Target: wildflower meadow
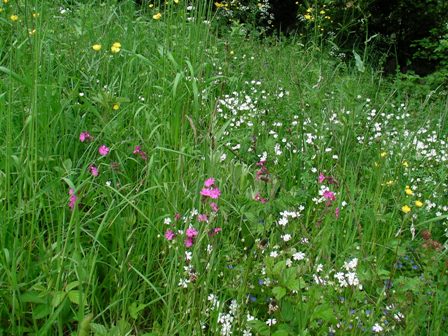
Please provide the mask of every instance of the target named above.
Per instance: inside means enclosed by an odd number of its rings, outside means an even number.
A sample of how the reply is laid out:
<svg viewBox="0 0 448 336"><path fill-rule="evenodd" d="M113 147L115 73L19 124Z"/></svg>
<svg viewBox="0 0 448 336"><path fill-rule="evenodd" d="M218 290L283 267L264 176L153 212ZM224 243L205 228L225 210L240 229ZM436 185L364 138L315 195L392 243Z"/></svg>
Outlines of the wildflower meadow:
<svg viewBox="0 0 448 336"><path fill-rule="evenodd" d="M287 36L268 32L273 17L267 0L237 9L234 1L170 0L162 2L136 1L2 0L0 4L0 295L0 335L158 336L163 335L281 336L310 335L448 335L448 86L428 87L396 77L386 77L367 61L377 56L367 40L364 51L343 52L321 30L332 30L332 14L328 7L301 6L298 15L310 32ZM253 16L266 23L265 31L255 30L235 18Z"/></svg>

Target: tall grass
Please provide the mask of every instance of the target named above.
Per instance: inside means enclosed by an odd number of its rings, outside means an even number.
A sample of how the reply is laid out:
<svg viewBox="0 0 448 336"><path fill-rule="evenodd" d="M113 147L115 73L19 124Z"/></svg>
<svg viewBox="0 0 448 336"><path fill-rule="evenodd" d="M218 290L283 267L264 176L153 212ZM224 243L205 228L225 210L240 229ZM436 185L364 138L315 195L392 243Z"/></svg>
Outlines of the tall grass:
<svg viewBox="0 0 448 336"><path fill-rule="evenodd" d="M0 129L3 135L0 145L0 246L0 335L216 335L223 334L298 335L333 333L360 335L378 331L396 334L443 334L446 327L446 257L444 248L447 212L447 157L446 98L436 90L421 101L367 67L364 73L312 43L272 38L257 40L235 32L216 36L211 5L200 0L189 3L172 1L138 7L131 1L82 2L10 1L1 5ZM359 261L350 269L363 286L340 284L335 276L354 257ZM200 194L208 177L214 177L221 194L214 213L209 198ZM185 234L190 225L199 231L191 247L184 246ZM279 223L283 211L301 212L284 226ZM323 184L336 195L334 200L322 196ZM111 149L105 157L97 151L102 144ZM69 208L70 192L77 197L73 209ZM119 41L120 51L113 54L110 46ZM171 229L176 237L169 242L164 236ZM92 139L80 142L82 132L88 132ZM197 220L197 214L207 214L207 221ZM412 211L406 214L401 209L407 203ZM92 174L91 165L99 170L98 177ZM413 204L417 199L425 203L421 208ZM101 51L92 50L93 44L101 44ZM413 195L406 194L408 184Z"/></svg>

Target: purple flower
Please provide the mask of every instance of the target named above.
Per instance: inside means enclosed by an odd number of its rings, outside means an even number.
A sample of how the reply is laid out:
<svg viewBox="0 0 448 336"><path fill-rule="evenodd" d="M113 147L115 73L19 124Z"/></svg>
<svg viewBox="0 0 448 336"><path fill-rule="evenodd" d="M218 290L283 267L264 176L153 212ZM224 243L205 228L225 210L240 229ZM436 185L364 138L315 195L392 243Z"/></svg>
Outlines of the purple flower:
<svg viewBox="0 0 448 336"><path fill-rule="evenodd" d="M92 176L97 177L99 175L99 171L97 167L93 165L90 165L89 168L89 170Z"/></svg>
<svg viewBox="0 0 448 336"><path fill-rule="evenodd" d="M90 132L85 131L80 133L79 140L82 142L89 141L93 140L93 137L88 133Z"/></svg>
<svg viewBox="0 0 448 336"><path fill-rule="evenodd" d="M167 230L165 233L165 238L169 241L173 240L175 236L175 233L171 230Z"/></svg>
<svg viewBox="0 0 448 336"><path fill-rule="evenodd" d="M209 178L205 180L204 185L207 188L209 188L213 186L215 182L215 180L212 176L212 178Z"/></svg>
<svg viewBox="0 0 448 336"><path fill-rule="evenodd" d="M76 197L74 189L69 189L69 193L70 197L69 198L69 205L68 205L72 211L74 210L77 199L77 195Z"/></svg>
<svg viewBox="0 0 448 336"><path fill-rule="evenodd" d="M189 238L194 238L198 235L198 231L195 228L191 227L186 230L186 236Z"/></svg>
<svg viewBox="0 0 448 336"><path fill-rule="evenodd" d="M105 156L109 153L110 149L107 146L103 145L99 147L99 151L98 149L100 155Z"/></svg>

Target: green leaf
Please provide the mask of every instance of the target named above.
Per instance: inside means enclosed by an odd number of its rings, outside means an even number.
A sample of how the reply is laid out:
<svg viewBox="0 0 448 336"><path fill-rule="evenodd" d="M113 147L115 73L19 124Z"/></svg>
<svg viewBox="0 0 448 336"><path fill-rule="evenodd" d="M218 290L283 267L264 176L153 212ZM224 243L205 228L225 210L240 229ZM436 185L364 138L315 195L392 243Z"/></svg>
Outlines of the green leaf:
<svg viewBox="0 0 448 336"><path fill-rule="evenodd" d="M100 324L92 323L90 323L90 328L92 332L93 332L95 336L108 336L108 329L104 326Z"/></svg>
<svg viewBox="0 0 448 336"><path fill-rule="evenodd" d="M311 318L313 320L317 320L321 319L328 322L336 322L336 318L334 316L333 310L331 306L327 304L324 304L320 305L315 308Z"/></svg>
<svg viewBox="0 0 448 336"><path fill-rule="evenodd" d="M63 300L64 300L67 295L67 293L62 291L58 291L53 293L53 297L51 303L52 306L55 307L59 306Z"/></svg>
<svg viewBox="0 0 448 336"><path fill-rule="evenodd" d="M281 330L278 330L273 333L272 332L272 336L288 336L289 334L289 332L288 331L284 329L279 329Z"/></svg>
<svg viewBox="0 0 448 336"><path fill-rule="evenodd" d="M286 289L282 287L274 287L272 291L272 292L277 300L280 301L286 294Z"/></svg>
<svg viewBox="0 0 448 336"><path fill-rule="evenodd" d="M365 71L365 68L364 63L361 58L359 54L355 53L357 52L353 50L353 54L355 58L355 63L358 70L358 71L363 72Z"/></svg>
<svg viewBox="0 0 448 336"><path fill-rule="evenodd" d="M302 277L301 277L297 279L295 278L291 278L285 283L288 289L292 291L299 291L307 286L306 285L306 284Z"/></svg>
<svg viewBox="0 0 448 336"><path fill-rule="evenodd" d="M138 304L137 302L133 302L128 308L129 313L132 319L133 318L135 321L138 317L139 312L143 310L146 306L145 304Z"/></svg>
<svg viewBox="0 0 448 336"><path fill-rule="evenodd" d="M84 306L86 303L86 298L84 294L83 296L79 290L73 290L69 292L68 293L68 297L71 302L75 304L80 305L81 303L81 296L83 300L82 303Z"/></svg>
<svg viewBox="0 0 448 336"><path fill-rule="evenodd" d="M38 319L42 319L46 317L51 314L52 310L52 309L51 305L45 304L40 304L35 307L32 312L33 319L38 320Z"/></svg>
<svg viewBox="0 0 448 336"><path fill-rule="evenodd" d="M20 295L20 301L24 303L28 302L29 303L38 303L42 304L47 302L47 301L43 296L42 298L42 293L37 292L33 291L29 291Z"/></svg>
<svg viewBox="0 0 448 336"><path fill-rule="evenodd" d="M253 321L248 321L247 324L250 328L256 331L259 335L263 336L267 336L270 334L270 330L268 326L263 322L258 320L251 320Z"/></svg>

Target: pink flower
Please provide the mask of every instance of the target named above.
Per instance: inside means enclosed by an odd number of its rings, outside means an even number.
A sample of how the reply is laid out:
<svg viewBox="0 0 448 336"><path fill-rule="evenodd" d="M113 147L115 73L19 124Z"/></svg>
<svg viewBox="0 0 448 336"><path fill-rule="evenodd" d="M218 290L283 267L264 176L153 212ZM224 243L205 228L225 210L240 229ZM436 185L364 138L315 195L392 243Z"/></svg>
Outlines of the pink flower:
<svg viewBox="0 0 448 336"><path fill-rule="evenodd" d="M323 197L326 199L330 201L334 201L336 198L335 199L335 194L332 192L328 190L326 190L325 192L324 190Z"/></svg>
<svg viewBox="0 0 448 336"><path fill-rule="evenodd" d="M189 238L194 238L198 235L198 231L195 228L191 227L186 230L186 236Z"/></svg>
<svg viewBox="0 0 448 336"><path fill-rule="evenodd" d="M165 238L169 241L173 240L175 236L175 233L171 230L167 230L165 233Z"/></svg>
<svg viewBox="0 0 448 336"><path fill-rule="evenodd" d="M134 148L133 154L137 155L141 155L140 156L143 160L147 160L147 156L145 152L141 150L140 146L135 146L135 150Z"/></svg>
<svg viewBox="0 0 448 336"><path fill-rule="evenodd" d="M110 149L107 146L103 145L99 147L99 151L98 149L100 155L105 156L109 153Z"/></svg>
<svg viewBox="0 0 448 336"><path fill-rule="evenodd" d="M176 213L174 217L176 221L181 219L181 215L178 213Z"/></svg>
<svg viewBox="0 0 448 336"><path fill-rule="evenodd" d="M188 248L192 246L194 242L194 239L189 237L187 237L184 242L184 245Z"/></svg>
<svg viewBox="0 0 448 336"><path fill-rule="evenodd" d="M216 228L215 228L211 230L210 229L209 236L211 237L215 236L217 234L222 231L222 228L218 227Z"/></svg>
<svg viewBox="0 0 448 336"><path fill-rule="evenodd" d="M71 210L74 210L75 205L77 200L77 196L75 195L75 191L73 189L69 189L69 195L70 195L69 199L69 203L68 207L69 206Z"/></svg>
<svg viewBox="0 0 448 336"><path fill-rule="evenodd" d="M335 215L336 219L338 219L340 214L340 210L338 206L335 210Z"/></svg>
<svg viewBox="0 0 448 336"><path fill-rule="evenodd" d="M259 202L263 204L264 204L269 200L266 198L264 198L260 196L260 193L258 193L254 196L254 200Z"/></svg>
<svg viewBox="0 0 448 336"><path fill-rule="evenodd" d="M92 176L96 177L99 175L99 171L98 168L92 165L90 165L89 168L89 170L92 175Z"/></svg>
<svg viewBox="0 0 448 336"><path fill-rule="evenodd" d="M90 132L84 131L86 132L81 132L79 138L80 141L82 142L89 141L93 140L93 137L88 133Z"/></svg>
<svg viewBox="0 0 448 336"><path fill-rule="evenodd" d="M324 175L321 173L320 173L318 178L318 182L320 183L324 183L322 182L326 179L325 175Z"/></svg>
<svg viewBox="0 0 448 336"><path fill-rule="evenodd" d="M215 182L215 179L213 178L207 178L209 179L205 180L204 185L207 188L209 188L213 186Z"/></svg>
<svg viewBox="0 0 448 336"><path fill-rule="evenodd" d="M210 205L211 208L213 212L218 212L219 209L216 203L215 202L211 202Z"/></svg>
<svg viewBox="0 0 448 336"><path fill-rule="evenodd" d="M197 218L198 221L201 222L207 222L208 220L208 218L206 214L199 214Z"/></svg>
<svg viewBox="0 0 448 336"><path fill-rule="evenodd" d="M217 199L220 197L221 193L221 191L217 188L212 188L206 189L208 188L203 188L200 193L202 196L209 197L213 199Z"/></svg>

